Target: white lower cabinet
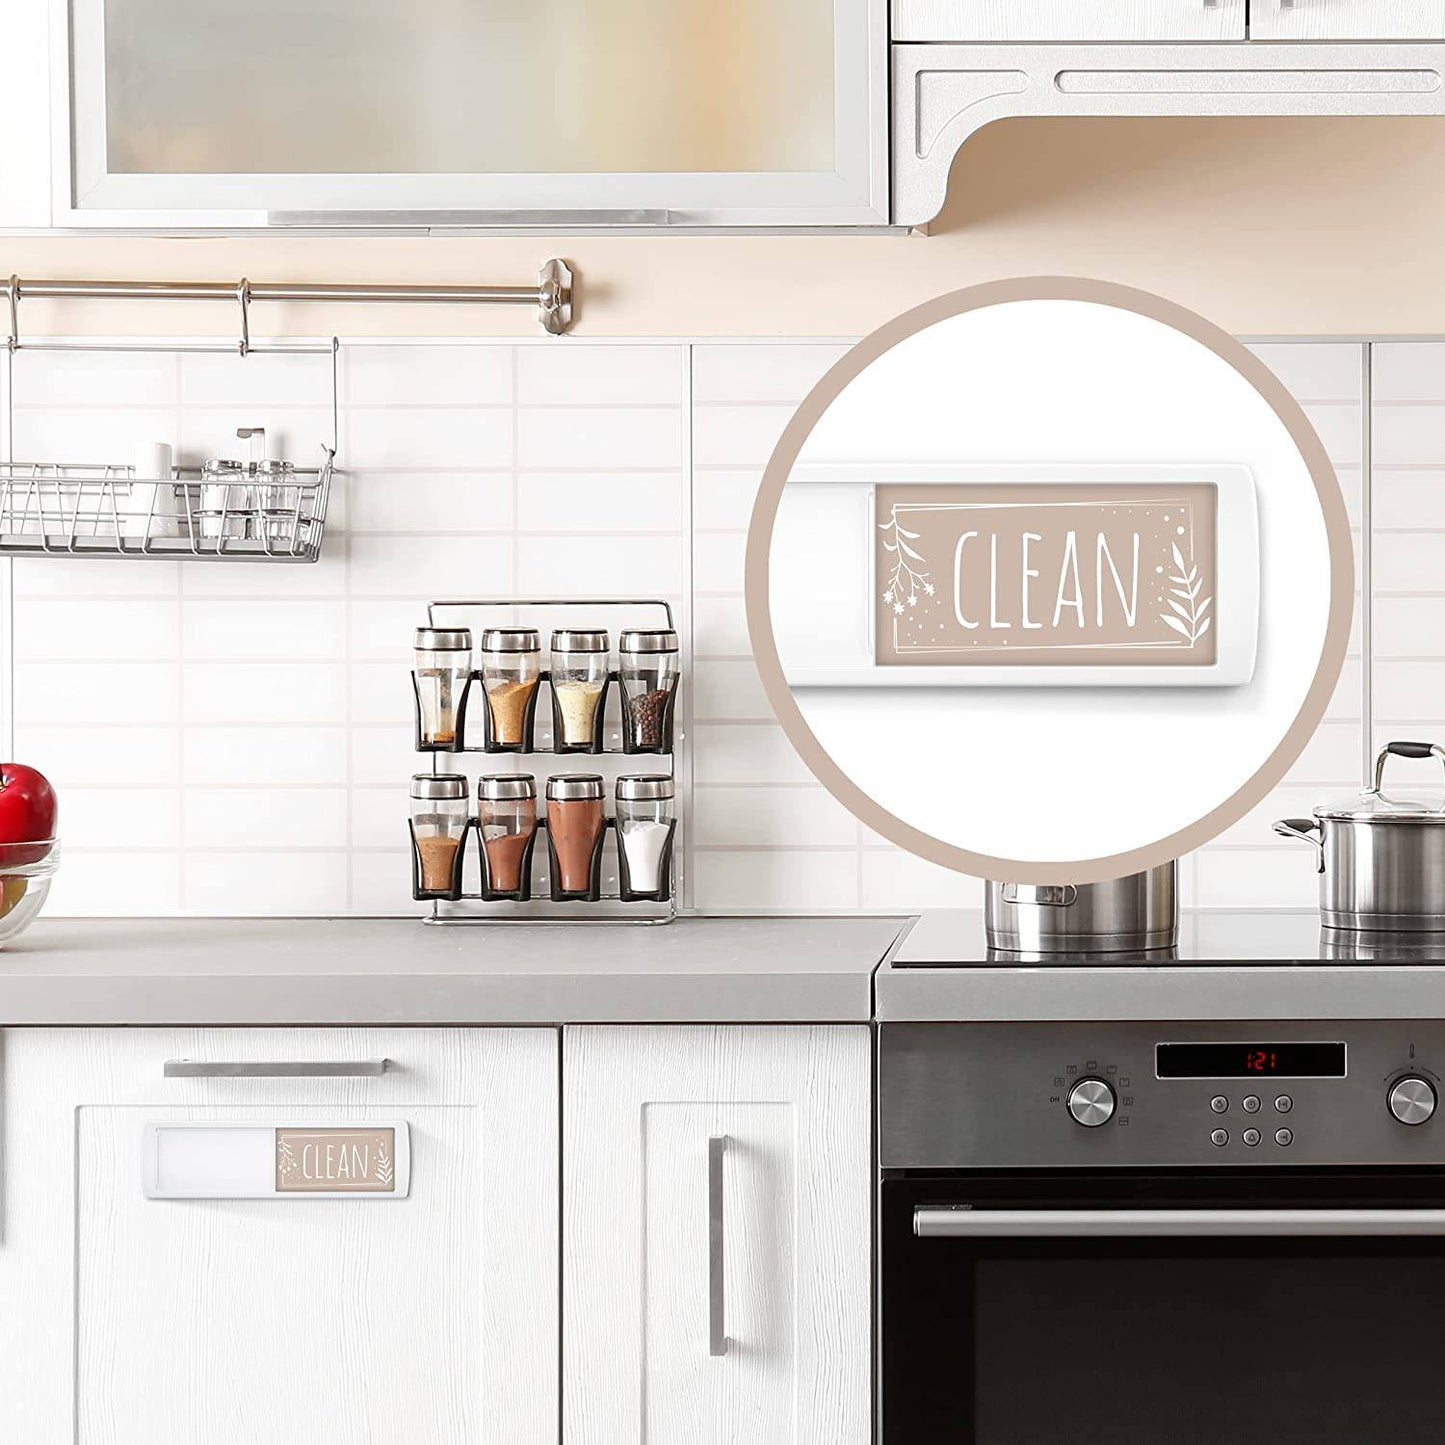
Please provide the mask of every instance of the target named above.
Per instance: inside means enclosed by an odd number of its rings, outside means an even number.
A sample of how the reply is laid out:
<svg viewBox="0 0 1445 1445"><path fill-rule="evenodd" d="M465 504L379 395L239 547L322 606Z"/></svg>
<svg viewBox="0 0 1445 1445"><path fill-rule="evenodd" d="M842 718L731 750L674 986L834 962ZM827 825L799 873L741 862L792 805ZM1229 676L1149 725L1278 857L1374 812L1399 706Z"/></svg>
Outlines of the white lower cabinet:
<svg viewBox="0 0 1445 1445"><path fill-rule="evenodd" d="M870 1032L863 1026L580 1027L564 1031L563 1445L866 1445L871 1439L870 1277L871 1273Z"/></svg>
<svg viewBox="0 0 1445 1445"><path fill-rule="evenodd" d="M557 1439L558 1034L547 1029L28 1030L3 1035L4 1193L0 1227L0 1440L22 1445L236 1445L288 1441L328 1445L524 1445ZM273 1131L296 1128L297 1182L324 1189L377 1188L355 1197L146 1197L147 1177L189 1194L234 1194L279 1186L291 1165ZM346 1142L307 1146L337 1129L377 1130L397 1146L363 1158ZM210 1125L194 1134L171 1129L162 1166L152 1125ZM166 1061L186 1060L202 1077L166 1077ZM377 1072L337 1076L323 1067L338 1063Z"/></svg>

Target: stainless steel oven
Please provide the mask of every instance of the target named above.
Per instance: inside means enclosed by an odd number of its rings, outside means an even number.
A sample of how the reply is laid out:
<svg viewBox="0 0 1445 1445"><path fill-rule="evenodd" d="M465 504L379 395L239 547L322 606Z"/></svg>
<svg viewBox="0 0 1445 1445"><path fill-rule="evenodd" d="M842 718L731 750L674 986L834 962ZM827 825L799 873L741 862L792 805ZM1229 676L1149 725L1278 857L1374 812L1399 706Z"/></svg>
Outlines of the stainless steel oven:
<svg viewBox="0 0 1445 1445"><path fill-rule="evenodd" d="M1434 1117L1445 1053L1445 1023L1247 1023L1243 1024L885 1024L880 1028L880 1438L884 1445L1317 1445L1445 1439L1445 1113Z"/></svg>

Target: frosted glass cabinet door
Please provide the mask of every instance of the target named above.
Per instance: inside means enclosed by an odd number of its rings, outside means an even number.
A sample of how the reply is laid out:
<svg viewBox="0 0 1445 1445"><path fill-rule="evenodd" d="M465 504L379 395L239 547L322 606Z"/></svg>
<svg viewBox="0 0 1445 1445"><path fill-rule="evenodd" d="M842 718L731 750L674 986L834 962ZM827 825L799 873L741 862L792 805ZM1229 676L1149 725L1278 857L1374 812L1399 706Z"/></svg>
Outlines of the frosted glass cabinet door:
<svg viewBox="0 0 1445 1445"><path fill-rule="evenodd" d="M564 1445L821 1445L869 1445L871 1437L870 1261L871 1257L870 1040L866 1026L578 1028L564 1034Z"/></svg>
<svg viewBox="0 0 1445 1445"><path fill-rule="evenodd" d="M61 11L60 52L70 51L70 97L57 119L73 133L73 169L59 207L72 223L168 216L264 223L268 213L445 213L626 211L671 212L671 223L849 223L886 221L886 0L362 0L292 0L281 6L245 0L53 0Z"/></svg>
<svg viewBox="0 0 1445 1445"><path fill-rule="evenodd" d="M1372 39L1445 40L1445 0L1251 0L1251 35L1258 40L1317 40Z"/></svg>
<svg viewBox="0 0 1445 1445"><path fill-rule="evenodd" d="M22 1445L247 1445L290 1441L335 1445L506 1445L557 1438L558 1036L551 1030L25 1030L3 1035L4 1209L0 1241L0 1441ZM300 1183L354 1181L340 1127L369 1131L405 1124L410 1166L404 1195L237 1197L258 1182L236 1166L243 1150L207 1148L228 1124L247 1140L294 1125ZM169 1170L181 1193L216 1191L221 1197L147 1198L147 1125L159 1125L189 1168ZM270 1077L164 1078L167 1059L299 1069ZM376 1078L307 1076L316 1062L386 1059L392 1066ZM278 1182L291 1156L270 1145ZM301 1142L324 1130L333 1152ZM398 1146L393 1173L398 1187L407 1157Z"/></svg>

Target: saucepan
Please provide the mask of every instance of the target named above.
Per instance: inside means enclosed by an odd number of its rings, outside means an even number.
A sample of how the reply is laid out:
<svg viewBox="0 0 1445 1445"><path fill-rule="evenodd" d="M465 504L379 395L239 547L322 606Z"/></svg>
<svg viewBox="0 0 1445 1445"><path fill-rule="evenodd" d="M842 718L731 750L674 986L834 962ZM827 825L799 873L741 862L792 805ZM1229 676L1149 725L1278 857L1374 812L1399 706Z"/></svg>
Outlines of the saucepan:
<svg viewBox="0 0 1445 1445"><path fill-rule="evenodd" d="M1030 885L989 881L984 908L987 941L991 949L1017 953L1060 955L1168 950L1175 944L1178 922L1177 863L1173 860L1147 870L1098 883Z"/></svg>
<svg viewBox="0 0 1445 1445"><path fill-rule="evenodd" d="M1388 758L1437 759L1445 766L1445 748L1430 742L1390 741L1376 757L1373 785L1351 798L1314 808L1312 817L1277 820L1273 826L1276 833L1304 841L1315 849L1319 884L1321 920L1325 928L1379 932L1445 932L1445 790L1438 798L1422 799L1383 792L1384 773Z"/></svg>

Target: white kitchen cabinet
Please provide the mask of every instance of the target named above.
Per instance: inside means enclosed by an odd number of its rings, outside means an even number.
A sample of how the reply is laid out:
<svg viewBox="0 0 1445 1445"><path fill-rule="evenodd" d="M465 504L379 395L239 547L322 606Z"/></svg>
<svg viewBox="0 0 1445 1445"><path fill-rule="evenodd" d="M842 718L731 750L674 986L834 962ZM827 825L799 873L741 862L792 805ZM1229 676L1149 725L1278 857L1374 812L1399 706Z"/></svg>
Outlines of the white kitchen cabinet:
<svg viewBox="0 0 1445 1445"><path fill-rule="evenodd" d="M564 1034L564 1445L819 1445L866 1445L871 1439L870 1273L871 1267L870 1033L862 1026L734 1027L582 1027Z"/></svg>
<svg viewBox="0 0 1445 1445"><path fill-rule="evenodd" d="M0 150L0 230L48 227L51 219L51 172L49 26L45 0L8 0L3 9L5 28L0 48L0 135L5 138Z"/></svg>
<svg viewBox="0 0 1445 1445"><path fill-rule="evenodd" d="M266 7L244 0L54 0L54 48L71 63L54 67L53 126L71 140L56 187L57 225L463 224L879 224L887 221L887 0L640 0L441 3L419 8L409 0L304 0Z"/></svg>
<svg viewBox="0 0 1445 1445"><path fill-rule="evenodd" d="M1251 0L1250 30L1253 38L1267 40L1445 40L1445 0Z"/></svg>
<svg viewBox="0 0 1445 1445"><path fill-rule="evenodd" d="M134 1030L10 1030L4 1041L5 1178L0 1248L0 1440L27 1445L239 1445L288 1440L335 1445L514 1445L557 1437L558 1037L552 1030ZM142 1141L150 1124L358 1127L403 1122L410 1140L410 1180L404 1197L146 1198ZM173 1058L240 1067L238 1077L165 1078L164 1064ZM313 1077L320 1062L389 1060L385 1073L370 1077ZM201 1164L217 1178L228 1168L226 1151Z"/></svg>
<svg viewBox="0 0 1445 1445"><path fill-rule="evenodd" d="M893 38L904 41L1153 41L1244 40L1246 33L1246 0L1113 0L929 0L893 0Z"/></svg>

